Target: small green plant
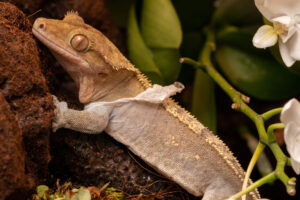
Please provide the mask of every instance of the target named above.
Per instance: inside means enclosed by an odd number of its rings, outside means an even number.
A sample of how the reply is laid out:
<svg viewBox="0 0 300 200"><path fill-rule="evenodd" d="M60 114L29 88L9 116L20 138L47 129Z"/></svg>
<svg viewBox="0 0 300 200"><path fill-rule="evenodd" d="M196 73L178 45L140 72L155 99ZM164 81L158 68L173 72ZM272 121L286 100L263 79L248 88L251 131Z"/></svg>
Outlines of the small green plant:
<svg viewBox="0 0 300 200"><path fill-rule="evenodd" d="M47 186L45 185L41 185L37 186L36 190L36 194L33 195L32 200L121 200L124 198L124 194L116 189L111 187L108 187L109 183L105 184L102 188L93 187L95 186L87 187L80 186L78 187L74 186L73 187L71 182L67 182L62 185L59 184L59 181L57 181L56 188L55 190L51 189Z"/></svg>

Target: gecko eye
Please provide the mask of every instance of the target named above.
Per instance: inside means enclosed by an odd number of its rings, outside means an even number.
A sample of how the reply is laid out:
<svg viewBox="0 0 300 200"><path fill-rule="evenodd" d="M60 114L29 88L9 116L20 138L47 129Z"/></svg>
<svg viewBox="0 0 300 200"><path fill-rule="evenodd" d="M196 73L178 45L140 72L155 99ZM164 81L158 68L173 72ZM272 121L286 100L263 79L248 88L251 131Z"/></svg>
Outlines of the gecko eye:
<svg viewBox="0 0 300 200"><path fill-rule="evenodd" d="M83 35L79 34L74 36L73 37L70 42L71 45L75 50L80 52L85 51L88 49L89 45L89 41L87 37Z"/></svg>

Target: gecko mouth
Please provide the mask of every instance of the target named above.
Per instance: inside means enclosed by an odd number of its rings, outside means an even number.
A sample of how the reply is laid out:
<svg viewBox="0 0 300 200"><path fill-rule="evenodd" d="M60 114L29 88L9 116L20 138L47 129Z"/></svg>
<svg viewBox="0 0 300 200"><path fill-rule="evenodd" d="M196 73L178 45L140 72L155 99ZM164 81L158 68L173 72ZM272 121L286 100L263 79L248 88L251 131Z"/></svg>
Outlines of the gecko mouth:
<svg viewBox="0 0 300 200"><path fill-rule="evenodd" d="M65 48L56 43L52 40L51 40L47 37L41 33L41 32L34 28L32 28L32 31L35 37L36 37L45 45L54 53L64 57L65 58L66 58L72 62L76 63L76 64L80 63L81 65L88 66L88 63L83 59L77 55Z"/></svg>

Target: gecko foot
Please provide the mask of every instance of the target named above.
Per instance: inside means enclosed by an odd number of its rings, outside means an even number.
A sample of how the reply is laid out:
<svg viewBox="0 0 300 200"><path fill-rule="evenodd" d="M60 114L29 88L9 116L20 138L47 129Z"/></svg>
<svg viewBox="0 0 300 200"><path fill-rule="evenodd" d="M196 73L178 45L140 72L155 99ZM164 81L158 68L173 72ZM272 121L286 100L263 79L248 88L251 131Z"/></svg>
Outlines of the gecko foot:
<svg viewBox="0 0 300 200"><path fill-rule="evenodd" d="M55 95L52 95L53 99L53 102L55 106L54 115L55 115L52 124L52 128L53 132L56 132L57 130L65 125L65 121L64 119L63 112L68 109L68 107L67 103L63 101L61 103Z"/></svg>

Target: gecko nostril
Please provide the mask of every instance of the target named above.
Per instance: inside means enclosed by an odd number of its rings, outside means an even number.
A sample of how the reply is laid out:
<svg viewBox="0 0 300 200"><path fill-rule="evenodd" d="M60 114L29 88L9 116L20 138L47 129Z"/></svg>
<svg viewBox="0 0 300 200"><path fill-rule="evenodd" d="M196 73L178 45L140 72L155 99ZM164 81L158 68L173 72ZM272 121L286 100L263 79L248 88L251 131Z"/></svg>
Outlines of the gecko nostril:
<svg viewBox="0 0 300 200"><path fill-rule="evenodd" d="M43 23L39 24L39 28L42 29L46 28L45 27L45 25L46 24Z"/></svg>

